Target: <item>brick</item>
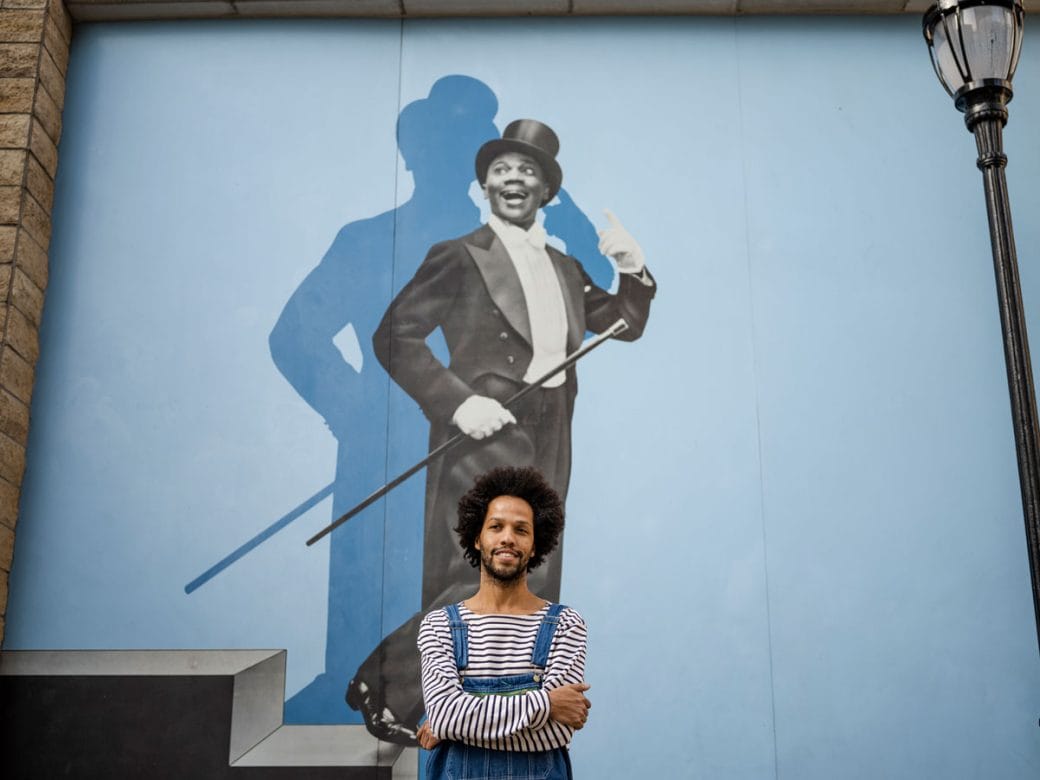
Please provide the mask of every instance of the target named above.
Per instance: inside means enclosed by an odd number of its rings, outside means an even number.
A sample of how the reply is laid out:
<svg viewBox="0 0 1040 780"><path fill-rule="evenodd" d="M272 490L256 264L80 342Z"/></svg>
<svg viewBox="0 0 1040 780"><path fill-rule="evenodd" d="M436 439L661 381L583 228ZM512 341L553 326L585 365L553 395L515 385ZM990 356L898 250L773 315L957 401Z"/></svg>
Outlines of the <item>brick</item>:
<svg viewBox="0 0 1040 780"><path fill-rule="evenodd" d="M44 26L43 42L46 50L50 54L61 73L65 75L67 71L69 48L69 43L62 35L57 25L52 18L48 17Z"/></svg>
<svg viewBox="0 0 1040 780"><path fill-rule="evenodd" d="M19 215L21 195L21 186L0 186L0 224L17 224L19 220Z"/></svg>
<svg viewBox="0 0 1040 780"><path fill-rule="evenodd" d="M29 319L32 324L38 328L41 322L44 302L44 293L26 274L22 269L12 266L13 270L10 283L9 300L11 306L16 308Z"/></svg>
<svg viewBox="0 0 1040 780"><path fill-rule="evenodd" d="M13 226L0 226L0 262L11 262L14 258L15 244L17 233L17 227Z"/></svg>
<svg viewBox="0 0 1040 780"><path fill-rule="evenodd" d="M23 446L7 436L0 435L0 476L19 486L25 471L25 450ZM6 534L13 537L13 531L4 526L0 526L0 567L9 569L10 565L9 551L7 551L8 558L4 559L4 553L2 537Z"/></svg>
<svg viewBox="0 0 1040 780"><path fill-rule="evenodd" d="M51 213L53 200L54 182L38 162L34 156L28 154L27 159L25 185L30 193L48 213Z"/></svg>
<svg viewBox="0 0 1040 780"><path fill-rule="evenodd" d="M8 393L0 390L0 433L7 435L24 447L27 441L29 422L29 407Z"/></svg>
<svg viewBox="0 0 1040 780"><path fill-rule="evenodd" d="M16 527L19 506L20 494L18 487L7 481L0 479L0 524L4 525L11 529Z"/></svg>
<svg viewBox="0 0 1040 780"><path fill-rule="evenodd" d="M9 573L13 556L14 535L14 529L4 526L0 526L0 568Z"/></svg>
<svg viewBox="0 0 1040 780"><path fill-rule="evenodd" d="M24 229L19 229L17 234L14 264L27 274L32 281L42 290L46 289L48 278L48 260L46 252L38 245Z"/></svg>
<svg viewBox="0 0 1040 780"><path fill-rule="evenodd" d="M47 11L43 9L5 10L0 10L0 40L7 42L25 42L39 44L42 40L43 29Z"/></svg>
<svg viewBox="0 0 1040 780"><path fill-rule="evenodd" d="M46 172L54 179L56 173L58 158L56 146L44 130L38 121L34 118L31 125L29 147Z"/></svg>
<svg viewBox="0 0 1040 780"><path fill-rule="evenodd" d="M31 402L34 374L32 366L11 349L4 345L0 351L0 387L7 390L20 400L27 404Z"/></svg>
<svg viewBox="0 0 1040 780"><path fill-rule="evenodd" d="M6 347L14 350L31 365L35 365L39 356L39 343L37 327L21 312L12 306L7 306L7 321L5 335Z"/></svg>
<svg viewBox="0 0 1040 780"><path fill-rule="evenodd" d="M39 47L35 44L13 43L0 43L0 76L21 78L22 77L35 77L39 51Z"/></svg>
<svg viewBox="0 0 1040 780"><path fill-rule="evenodd" d="M0 304L6 304L11 291L14 268L13 263L4 263L0 265Z"/></svg>
<svg viewBox="0 0 1040 780"><path fill-rule="evenodd" d="M8 598L8 580L9 572L5 570L0 570L0 611L6 613L6 606Z"/></svg>
<svg viewBox="0 0 1040 780"><path fill-rule="evenodd" d="M26 152L19 150L13 150L5 149L0 151L0 185L21 186L25 173L25 164Z"/></svg>
<svg viewBox="0 0 1040 780"><path fill-rule="evenodd" d="M64 3L59 0L52 0L47 7L47 11L51 18L55 23L64 40L67 44L71 42L72 36L72 19L66 8Z"/></svg>
<svg viewBox="0 0 1040 780"><path fill-rule="evenodd" d="M2 114L0 118L0 148L25 148L28 144L30 118L29 114Z"/></svg>
<svg viewBox="0 0 1040 780"><path fill-rule="evenodd" d="M32 238L46 251L49 245L51 230L51 217L27 191L23 191L24 195L22 204L21 225Z"/></svg>
<svg viewBox="0 0 1040 780"><path fill-rule="evenodd" d="M38 8L42 9L47 7L49 0L3 0L3 6L6 8Z"/></svg>
<svg viewBox="0 0 1040 780"><path fill-rule="evenodd" d="M49 53L44 49L40 55L38 76L42 86L54 101L59 110L63 109L65 93L65 79Z"/></svg>
<svg viewBox="0 0 1040 780"><path fill-rule="evenodd" d="M30 114L32 107L36 80L32 78L12 78L0 77L0 113L19 113Z"/></svg>
<svg viewBox="0 0 1040 780"><path fill-rule="evenodd" d="M31 365L35 365L39 356L39 347L38 328L25 314L11 304L6 304L7 318L4 336L5 346L14 350Z"/></svg>
<svg viewBox="0 0 1040 780"><path fill-rule="evenodd" d="M56 146L60 139L62 126L61 111L45 89L39 89L36 94L34 106L34 116L40 121L41 125Z"/></svg>

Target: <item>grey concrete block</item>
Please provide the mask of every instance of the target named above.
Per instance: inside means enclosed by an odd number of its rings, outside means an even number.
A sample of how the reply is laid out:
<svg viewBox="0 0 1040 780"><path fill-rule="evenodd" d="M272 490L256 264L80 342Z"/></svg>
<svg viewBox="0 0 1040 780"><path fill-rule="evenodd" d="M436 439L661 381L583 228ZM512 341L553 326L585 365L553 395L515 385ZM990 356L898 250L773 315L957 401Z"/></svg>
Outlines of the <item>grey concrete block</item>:
<svg viewBox="0 0 1040 780"><path fill-rule="evenodd" d="M14 757L14 777L48 777L69 771L75 776L183 778L187 777L315 780L337 778L410 780L415 777L416 751L376 740L361 726L283 726L282 722L285 676L285 650L110 651L16 651L0 654L0 695L6 703L0 715L0 753Z"/></svg>

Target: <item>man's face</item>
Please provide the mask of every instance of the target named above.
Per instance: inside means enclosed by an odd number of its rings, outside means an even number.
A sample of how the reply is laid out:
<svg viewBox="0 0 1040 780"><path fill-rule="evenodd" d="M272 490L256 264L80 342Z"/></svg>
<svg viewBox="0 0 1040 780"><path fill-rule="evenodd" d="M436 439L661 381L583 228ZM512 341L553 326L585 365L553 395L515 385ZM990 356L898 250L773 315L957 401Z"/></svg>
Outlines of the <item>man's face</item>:
<svg viewBox="0 0 1040 780"><path fill-rule="evenodd" d="M529 504L522 499L511 496L500 496L490 502L480 534L473 545L481 554L482 570L501 582L513 582L526 575L529 562L534 552L534 529L533 512Z"/></svg>
<svg viewBox="0 0 1040 780"><path fill-rule="evenodd" d="M493 213L501 219L526 229L534 223L536 214L548 192L548 186L542 167L532 158L519 152L506 152L494 159L489 166L483 190Z"/></svg>

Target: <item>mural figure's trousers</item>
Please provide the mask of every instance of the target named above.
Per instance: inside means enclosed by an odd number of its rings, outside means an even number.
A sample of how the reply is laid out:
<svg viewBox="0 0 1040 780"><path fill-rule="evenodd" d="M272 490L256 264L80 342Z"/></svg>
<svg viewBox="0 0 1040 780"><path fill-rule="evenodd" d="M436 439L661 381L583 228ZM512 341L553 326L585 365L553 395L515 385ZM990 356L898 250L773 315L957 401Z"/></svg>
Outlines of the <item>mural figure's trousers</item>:
<svg viewBox="0 0 1040 780"><path fill-rule="evenodd" d="M458 602L474 594L479 586L479 572L464 557L455 532L458 499L471 488L476 477L497 465L535 466L565 501L569 482L571 459L571 421L574 399L568 383L561 387L535 390L513 410L517 423L482 441L467 440L450 451L429 470L427 484L422 610L385 638L360 667L355 678L372 689L378 699L395 714L404 725L415 727L423 712L417 638L419 624L426 613L445 604ZM550 601L558 602L561 578L562 536L558 548L528 575L528 585L535 594ZM431 449L450 437L455 430L435 424L431 429Z"/></svg>

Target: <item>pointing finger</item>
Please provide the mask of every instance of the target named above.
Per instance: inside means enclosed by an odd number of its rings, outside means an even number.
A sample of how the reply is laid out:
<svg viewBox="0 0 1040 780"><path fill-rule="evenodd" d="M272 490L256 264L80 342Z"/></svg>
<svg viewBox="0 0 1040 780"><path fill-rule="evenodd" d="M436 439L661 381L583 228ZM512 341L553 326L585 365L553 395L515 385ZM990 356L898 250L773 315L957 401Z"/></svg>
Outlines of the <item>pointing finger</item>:
<svg viewBox="0 0 1040 780"><path fill-rule="evenodd" d="M610 223L611 227L623 227L620 221L613 212L608 209L604 209L604 213Z"/></svg>

